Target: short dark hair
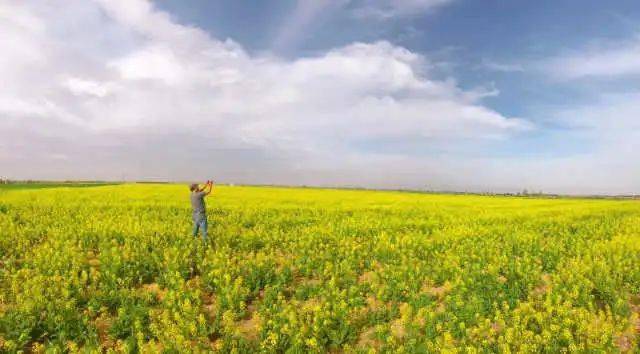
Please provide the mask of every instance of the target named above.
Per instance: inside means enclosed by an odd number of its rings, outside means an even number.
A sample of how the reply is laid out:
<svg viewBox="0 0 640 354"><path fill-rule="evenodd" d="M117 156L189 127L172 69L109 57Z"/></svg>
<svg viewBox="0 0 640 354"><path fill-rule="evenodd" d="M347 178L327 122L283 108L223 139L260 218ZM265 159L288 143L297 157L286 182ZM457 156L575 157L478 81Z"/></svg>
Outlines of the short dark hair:
<svg viewBox="0 0 640 354"><path fill-rule="evenodd" d="M194 191L198 189L198 185L196 184L192 184L189 186L190 190L190 191Z"/></svg>

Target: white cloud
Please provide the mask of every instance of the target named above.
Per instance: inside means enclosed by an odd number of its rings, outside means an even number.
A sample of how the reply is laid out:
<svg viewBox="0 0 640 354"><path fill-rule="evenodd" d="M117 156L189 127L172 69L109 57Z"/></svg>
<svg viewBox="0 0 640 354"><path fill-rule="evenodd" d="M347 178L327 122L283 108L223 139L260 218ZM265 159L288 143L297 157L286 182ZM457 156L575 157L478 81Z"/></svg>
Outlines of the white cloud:
<svg viewBox="0 0 640 354"><path fill-rule="evenodd" d="M608 94L601 94L598 99L588 104L576 106L560 110L555 115L556 120L573 127L595 131L600 133L611 132L624 132L637 131L640 127L640 92L633 91L628 93Z"/></svg>
<svg viewBox="0 0 640 354"><path fill-rule="evenodd" d="M103 83L77 78L72 78L67 79L63 84L69 89L69 91L76 95L89 95L99 97L104 97L110 93L111 89L109 83Z"/></svg>
<svg viewBox="0 0 640 354"><path fill-rule="evenodd" d="M359 1L355 1L355 14L359 17L383 19L389 19L395 17L413 16L428 13L434 9L453 2L453 0L363 0Z"/></svg>
<svg viewBox="0 0 640 354"><path fill-rule="evenodd" d="M111 65L119 71L123 79L127 80L150 79L154 79L161 80L168 84L177 84L185 75L183 68L169 47L154 46L150 48L146 48L131 55L113 62Z"/></svg>
<svg viewBox="0 0 640 354"><path fill-rule="evenodd" d="M482 59L482 67L483 67L489 70L500 72L510 73L515 72L524 72L524 67L522 64L514 63L507 63L497 62L492 60L486 59Z"/></svg>
<svg viewBox="0 0 640 354"><path fill-rule="evenodd" d="M240 181L295 183L297 177L316 176L315 184L342 175L347 182L352 165L362 165L363 170L355 174L366 185L366 161L381 161L401 154L395 151L371 154L363 146L392 141L409 141L420 146L474 146L490 140L502 139L534 128L528 121L504 116L482 104L482 97L496 92L464 91L452 80L436 80L429 74L428 58L387 42L355 43L315 56L289 60L249 55L237 42L219 40L196 28L179 25L145 1L71 1L51 12L51 5L35 1L4 4L0 13L17 13L23 18L0 23L0 33L11 40L0 42L2 71L9 83L0 93L0 162L21 177L100 178L127 176L131 178L162 175L180 179L212 172ZM319 169L336 172L332 177L318 173ZM388 183L402 184L402 177ZM55 164L45 156L57 156Z"/></svg>
<svg viewBox="0 0 640 354"><path fill-rule="evenodd" d="M545 63L545 67L550 73L556 77L567 79L593 78L614 79L630 75L640 75L640 37L633 38L635 39L620 43L602 43L554 58Z"/></svg>

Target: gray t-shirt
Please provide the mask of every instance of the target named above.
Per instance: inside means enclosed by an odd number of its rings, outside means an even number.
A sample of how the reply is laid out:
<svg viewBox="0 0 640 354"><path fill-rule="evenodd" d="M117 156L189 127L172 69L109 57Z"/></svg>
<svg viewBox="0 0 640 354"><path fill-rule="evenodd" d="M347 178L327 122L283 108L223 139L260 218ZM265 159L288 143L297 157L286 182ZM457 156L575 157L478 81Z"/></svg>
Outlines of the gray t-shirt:
<svg viewBox="0 0 640 354"><path fill-rule="evenodd" d="M194 217L199 216L204 216L206 213L206 208L204 198L206 196L206 192L202 191L198 192L193 191L195 192L191 192L190 198Z"/></svg>

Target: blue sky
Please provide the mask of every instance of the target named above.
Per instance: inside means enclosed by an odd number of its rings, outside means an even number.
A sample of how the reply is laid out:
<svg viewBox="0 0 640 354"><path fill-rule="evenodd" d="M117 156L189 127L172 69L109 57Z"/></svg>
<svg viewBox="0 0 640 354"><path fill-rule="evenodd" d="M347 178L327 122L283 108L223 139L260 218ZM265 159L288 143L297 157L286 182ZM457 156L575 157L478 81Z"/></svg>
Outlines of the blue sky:
<svg viewBox="0 0 640 354"><path fill-rule="evenodd" d="M12 178L96 179L165 179L186 181L203 177L229 182L487 191L543 190L548 192L617 194L640 193L640 166L635 161L640 133L640 4L636 1L590 1L352 0L219 1L69 0L63 5L30 1L0 4L0 49L9 54L0 60L0 72L8 84L0 95L0 173Z"/></svg>

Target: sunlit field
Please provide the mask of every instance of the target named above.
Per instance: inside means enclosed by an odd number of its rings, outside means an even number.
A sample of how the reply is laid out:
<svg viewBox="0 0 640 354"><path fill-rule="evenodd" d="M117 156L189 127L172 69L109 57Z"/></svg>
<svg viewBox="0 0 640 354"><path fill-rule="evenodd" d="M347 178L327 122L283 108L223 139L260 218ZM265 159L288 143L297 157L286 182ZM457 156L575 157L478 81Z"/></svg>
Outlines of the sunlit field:
<svg viewBox="0 0 640 354"><path fill-rule="evenodd" d="M59 350L73 352L289 352L486 352L637 351L640 320L640 202L634 201L466 196L389 192L219 186L208 199L209 243L192 237L188 186L184 185L132 185L0 189L0 352Z"/></svg>

